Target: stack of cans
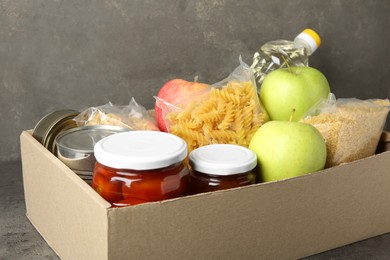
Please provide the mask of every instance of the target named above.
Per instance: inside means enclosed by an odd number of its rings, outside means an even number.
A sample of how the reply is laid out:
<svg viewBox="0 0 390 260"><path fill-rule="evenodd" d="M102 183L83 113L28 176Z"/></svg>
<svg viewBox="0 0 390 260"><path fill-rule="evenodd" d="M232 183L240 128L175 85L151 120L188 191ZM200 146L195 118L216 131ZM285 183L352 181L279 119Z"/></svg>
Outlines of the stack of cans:
<svg viewBox="0 0 390 260"><path fill-rule="evenodd" d="M91 185L93 176L93 169L96 161L94 155L94 145L100 140L105 137L113 134L131 130L127 128L119 126L102 125L86 126L77 126L76 122L74 119L79 113L78 111L70 109L61 109L46 115L37 123L32 132L32 136L42 144L46 148L55 155L66 165L71 169L82 179L86 182Z"/></svg>

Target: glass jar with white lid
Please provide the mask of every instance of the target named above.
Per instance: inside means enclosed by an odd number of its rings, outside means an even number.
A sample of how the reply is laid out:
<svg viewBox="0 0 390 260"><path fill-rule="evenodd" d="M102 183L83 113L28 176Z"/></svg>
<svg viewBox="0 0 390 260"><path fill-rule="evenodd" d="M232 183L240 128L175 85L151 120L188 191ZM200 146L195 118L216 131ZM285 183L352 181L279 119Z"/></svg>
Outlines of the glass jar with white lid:
<svg viewBox="0 0 390 260"><path fill-rule="evenodd" d="M96 161L92 183L92 187L104 198L114 206L126 206L139 204L147 202L158 201L182 196L187 194L188 180L189 173L184 161L187 156L187 146L184 140L174 135L168 133L156 131L130 131L128 132L115 134L102 139L95 145L94 150Z"/></svg>
<svg viewBox="0 0 390 260"><path fill-rule="evenodd" d="M256 183L256 174L254 170L257 164L257 157L254 152L242 146L230 144L212 144L210 145L202 146L192 151L189 156L189 161L191 169L190 174L190 193L193 194L239 187Z"/></svg>

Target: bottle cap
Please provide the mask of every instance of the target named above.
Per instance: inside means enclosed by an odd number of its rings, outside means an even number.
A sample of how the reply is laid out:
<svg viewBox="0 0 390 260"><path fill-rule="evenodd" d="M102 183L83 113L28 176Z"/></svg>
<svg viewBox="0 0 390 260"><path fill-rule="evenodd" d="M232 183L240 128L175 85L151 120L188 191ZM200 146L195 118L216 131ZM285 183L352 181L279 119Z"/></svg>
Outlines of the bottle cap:
<svg viewBox="0 0 390 260"><path fill-rule="evenodd" d="M305 48L307 52L308 55L311 55L321 44L321 39L320 37L314 30L310 29L306 29L298 35L294 40L294 45L298 48Z"/></svg>
<svg viewBox="0 0 390 260"><path fill-rule="evenodd" d="M128 131L130 132L117 133L106 137L97 142L94 148L94 154L98 162L106 166L118 169L147 170L163 168L182 161L187 157L187 146L184 140L172 134L156 131Z"/></svg>
<svg viewBox="0 0 390 260"><path fill-rule="evenodd" d="M189 156L190 164L193 170L208 174L224 176L248 172L255 168L257 161L257 157L255 153L247 148L241 146L230 144L210 144L198 148L192 151Z"/></svg>

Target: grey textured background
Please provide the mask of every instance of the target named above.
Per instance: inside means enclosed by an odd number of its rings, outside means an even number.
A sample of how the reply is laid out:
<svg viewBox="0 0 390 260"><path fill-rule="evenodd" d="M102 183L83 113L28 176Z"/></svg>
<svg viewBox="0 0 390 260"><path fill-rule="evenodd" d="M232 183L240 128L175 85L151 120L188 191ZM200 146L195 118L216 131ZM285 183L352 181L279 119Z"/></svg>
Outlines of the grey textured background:
<svg viewBox="0 0 390 260"><path fill-rule="evenodd" d="M390 24L390 1L380 0L332 0L328 1L316 0L246 0L236 1L230 0L196 1L174 0L109 0L103 1L79 0L0 0L0 91L1 110L0 161L19 160L19 135L23 129L31 129L46 114L58 109L69 108L81 110L90 106L101 105L110 101L116 104L127 104L132 97L148 109L154 106L153 96L166 81L173 78L192 80L196 74L202 82L212 83L226 77L238 64L240 53L249 64L253 54L263 42L275 39L291 39L304 28L310 27L318 31L324 43L311 58L311 65L321 70L329 80L332 90L338 97L377 98L390 98L390 35L388 31Z"/></svg>

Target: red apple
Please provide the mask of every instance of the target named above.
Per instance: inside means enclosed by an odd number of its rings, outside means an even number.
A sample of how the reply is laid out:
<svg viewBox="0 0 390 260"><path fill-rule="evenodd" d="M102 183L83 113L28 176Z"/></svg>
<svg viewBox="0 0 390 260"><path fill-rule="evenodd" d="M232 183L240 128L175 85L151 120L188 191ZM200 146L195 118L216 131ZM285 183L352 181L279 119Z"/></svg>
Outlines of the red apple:
<svg viewBox="0 0 390 260"><path fill-rule="evenodd" d="M159 91L157 97L164 100L164 101L176 106L183 108L186 104L185 100L190 100L190 97L194 96L195 94L204 90L208 85L203 83L186 81L182 79L172 79L163 85ZM168 132L163 116L163 112L161 108L156 103L155 108L155 115L158 127L161 131Z"/></svg>

